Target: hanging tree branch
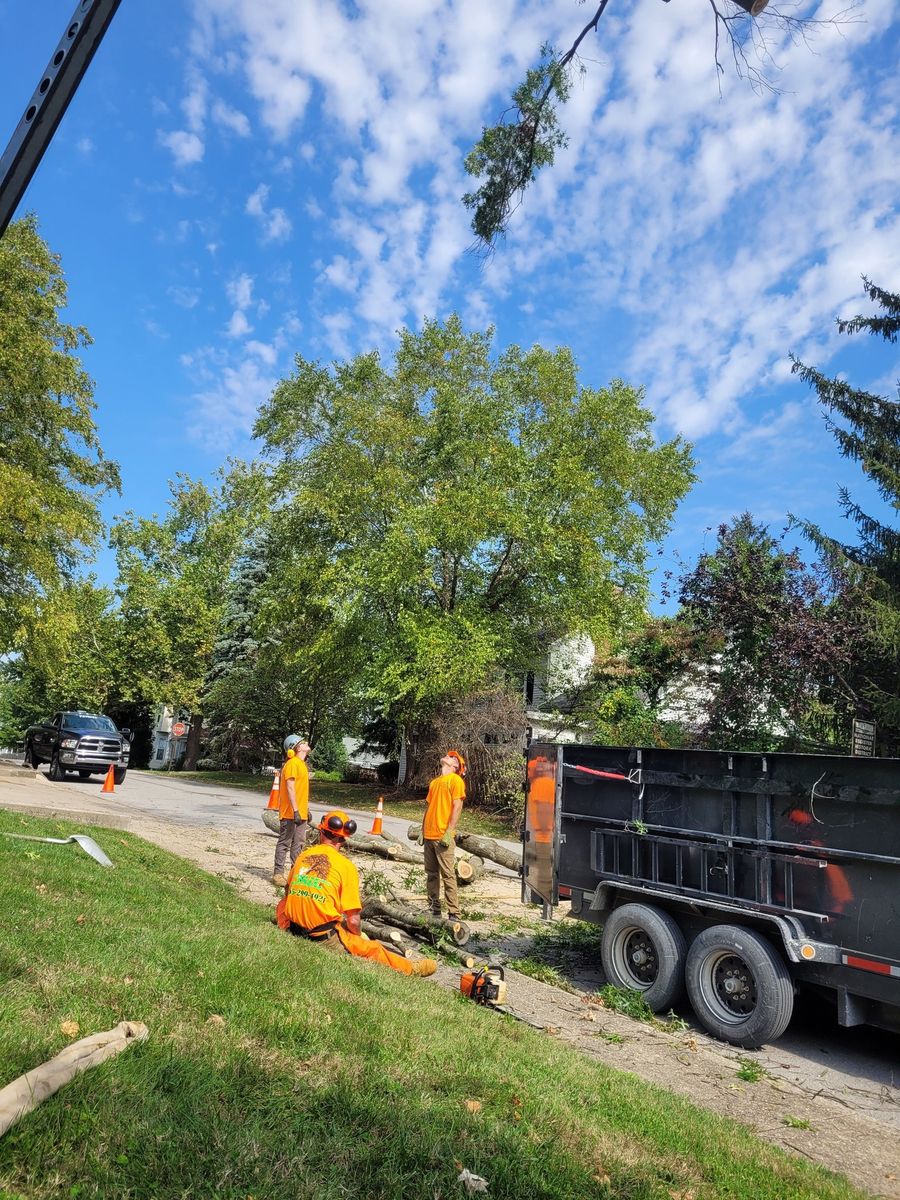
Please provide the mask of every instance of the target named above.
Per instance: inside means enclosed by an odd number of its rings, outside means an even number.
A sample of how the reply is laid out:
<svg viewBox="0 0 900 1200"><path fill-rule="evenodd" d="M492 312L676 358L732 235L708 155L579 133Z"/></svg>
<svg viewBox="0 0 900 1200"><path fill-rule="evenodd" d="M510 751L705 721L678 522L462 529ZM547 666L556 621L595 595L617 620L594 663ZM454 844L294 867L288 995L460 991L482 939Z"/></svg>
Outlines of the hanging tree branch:
<svg viewBox="0 0 900 1200"><path fill-rule="evenodd" d="M571 85L571 68L588 33L596 32L610 0L602 0L567 51L558 56L546 43L541 49L541 62L530 69L512 97L512 103L495 125L483 128L482 135L465 159L466 171L481 182L476 190L463 195L463 202L472 212L472 227L481 246L489 250L505 232L527 189L541 168L553 164L557 150L565 148L569 141L557 118L557 106L567 102ZM720 59L720 47L724 39L730 45L735 73L757 90L780 91L767 72L775 67L769 44L769 31L774 29L794 42L808 43L820 26L846 24L862 0L851 0L849 6L831 18L800 18L768 6L751 16L751 0L708 0L714 18L714 61L719 78L726 71ZM752 46L758 65L747 54L748 45Z"/></svg>

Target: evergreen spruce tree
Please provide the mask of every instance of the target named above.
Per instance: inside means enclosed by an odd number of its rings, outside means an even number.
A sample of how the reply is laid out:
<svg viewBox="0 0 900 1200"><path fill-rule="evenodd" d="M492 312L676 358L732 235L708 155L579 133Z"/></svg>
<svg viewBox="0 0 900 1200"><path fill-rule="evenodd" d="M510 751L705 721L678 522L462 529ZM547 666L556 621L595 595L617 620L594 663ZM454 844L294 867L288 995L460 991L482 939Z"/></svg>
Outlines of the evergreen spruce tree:
<svg viewBox="0 0 900 1200"><path fill-rule="evenodd" d="M826 557L848 571L855 582L864 645L854 671L854 683L861 702L859 716L871 716L878 724L878 750L885 754L900 754L900 528L896 519L888 523L868 514L843 487L839 494L840 509L857 526L859 542L849 546L827 536L811 522L797 521ZM896 401L855 388L845 381L828 377L795 359L792 370L813 387L826 411L826 421L844 456L856 462L875 485L881 498L898 514L900 509L900 389ZM840 333L865 332L895 344L900 332L900 294L885 291L864 278L865 293L881 310L880 314L837 321Z"/></svg>

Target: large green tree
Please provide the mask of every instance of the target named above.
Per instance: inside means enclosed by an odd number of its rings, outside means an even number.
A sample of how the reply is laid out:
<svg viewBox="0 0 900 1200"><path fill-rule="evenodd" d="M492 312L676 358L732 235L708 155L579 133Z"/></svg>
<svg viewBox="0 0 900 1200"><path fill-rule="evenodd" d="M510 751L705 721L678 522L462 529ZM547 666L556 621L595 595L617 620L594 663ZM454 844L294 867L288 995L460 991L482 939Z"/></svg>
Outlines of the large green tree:
<svg viewBox="0 0 900 1200"><path fill-rule="evenodd" d="M128 514L114 524L110 538L117 555L122 695L150 706L163 703L192 718L188 752L189 766L197 759L202 718L201 694L227 605L230 574L265 506L261 477L241 463L233 463L222 470L213 486L179 475L171 485L172 496L165 516L146 518Z"/></svg>
<svg viewBox="0 0 900 1200"><path fill-rule="evenodd" d="M34 218L28 217L9 226L0 240L0 654L13 647L18 627L44 591L60 586L94 550L103 530L97 501L107 490L120 488L118 468L103 458L94 421L93 385L76 352L91 342L86 330L63 323L59 314L67 306L67 287L59 259L40 238Z"/></svg>
<svg viewBox="0 0 900 1200"><path fill-rule="evenodd" d="M848 573L855 586L857 615L863 636L851 675L859 699L857 715L875 718L879 726L878 744L882 754L900 754L900 484L900 387L897 401L857 388L843 378L831 378L794 358L793 371L814 388L826 413L826 421L844 456L858 464L886 506L886 514L877 516L852 498L847 488L839 489L839 503L842 514L856 526L858 540L852 545L828 536L815 524L801 520L797 522L825 555ZM888 292L864 278L865 291L880 311L837 322L840 333L865 332L894 344L900 333L900 294Z"/></svg>
<svg viewBox="0 0 900 1200"><path fill-rule="evenodd" d="M747 513L720 527L715 551L701 555L696 565L680 581L681 618L708 644L706 658L694 667L692 684L679 706L700 741L706 746L737 750L802 748L834 749L841 725L840 717L853 695L849 675L855 652L856 632L846 604L842 579L806 567L795 549L788 549Z"/></svg>
<svg viewBox="0 0 900 1200"><path fill-rule="evenodd" d="M419 719L450 698L474 692L498 672L525 673L551 639L582 631L601 637L644 609L648 546L666 533L674 508L693 482L691 451L681 438L659 443L640 391L618 381L603 389L583 387L569 351L512 347L497 356L490 332L467 332L455 316L445 323L427 322L422 332L404 331L390 368L374 352L328 368L301 358L261 412L255 430L273 464L277 503L272 524L283 554L286 595L295 597L298 638L314 653L319 645L368 702L404 719Z"/></svg>

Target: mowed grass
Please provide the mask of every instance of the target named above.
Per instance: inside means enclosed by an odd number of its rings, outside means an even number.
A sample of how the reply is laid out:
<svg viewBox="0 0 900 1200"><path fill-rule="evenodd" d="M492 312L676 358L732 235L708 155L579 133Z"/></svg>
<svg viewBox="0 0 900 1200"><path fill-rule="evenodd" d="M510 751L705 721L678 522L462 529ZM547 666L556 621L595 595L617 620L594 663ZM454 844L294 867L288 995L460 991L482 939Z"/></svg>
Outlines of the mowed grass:
<svg viewBox="0 0 900 1200"><path fill-rule="evenodd" d="M412 822L422 820L425 812L424 796L418 796L412 792L395 793L383 786L320 780L313 775L311 783L311 797L314 804L374 812L379 796L384 798L386 812L393 816L405 818ZM235 787L256 792L268 797L271 787L271 776L221 771L172 772L171 779L189 780L193 783ZM506 819L501 815L482 812L466 805L460 824L460 831L514 841L519 837L512 814Z"/></svg>
<svg viewBox="0 0 900 1200"><path fill-rule="evenodd" d="M846 1200L859 1194L845 1181L764 1145L744 1129L630 1077L586 1060L556 1041L432 984L327 952L277 931L266 909L242 899L219 880L129 834L100 828L94 833L117 867L103 870L76 847L0 840L0 1084L45 1061L67 1044L60 1023L77 1021L82 1035L111 1027L124 1018L145 1021L151 1037L71 1083L0 1139L0 1190L11 1197L197 1198L438 1200L465 1196L457 1177L462 1166L487 1179L493 1199L615 1197L619 1200L731 1197L749 1200ZM59 836L76 827L0 812L0 830Z"/></svg>

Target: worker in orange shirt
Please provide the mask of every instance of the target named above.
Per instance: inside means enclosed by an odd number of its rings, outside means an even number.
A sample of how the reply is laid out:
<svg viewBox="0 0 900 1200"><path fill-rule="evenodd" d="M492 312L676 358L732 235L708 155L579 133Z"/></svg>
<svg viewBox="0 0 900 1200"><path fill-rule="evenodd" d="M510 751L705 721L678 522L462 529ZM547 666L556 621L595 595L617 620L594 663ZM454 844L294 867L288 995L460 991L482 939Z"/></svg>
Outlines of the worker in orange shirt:
<svg viewBox="0 0 900 1200"><path fill-rule="evenodd" d="M339 809L323 815L319 827L320 843L303 850L295 861L288 880L284 899L279 903L277 915L279 925L295 935L316 942L324 948L378 962L406 975L429 976L435 972L436 961L425 958L414 962L388 950L380 942L363 937L360 931L361 900L357 867L341 852L345 839L356 832L356 823Z"/></svg>
<svg viewBox="0 0 900 1200"><path fill-rule="evenodd" d="M286 760L280 774L278 801L280 824L272 880L275 885L284 886L287 882L285 863L288 856L292 865L304 845L309 828L309 772L305 761L310 750L310 745L296 734L290 734L283 741Z"/></svg>
<svg viewBox="0 0 900 1200"><path fill-rule="evenodd" d="M434 915L441 916L441 888L442 884L450 921L460 919L455 868L455 835L465 796L465 760L459 751L449 750L440 760L441 774L431 781L426 799L427 807L422 830L427 891L430 912Z"/></svg>

